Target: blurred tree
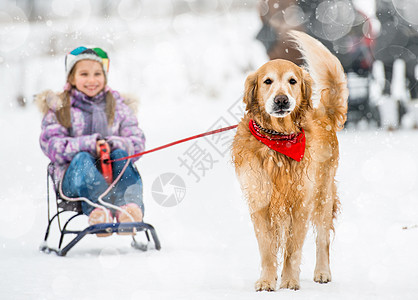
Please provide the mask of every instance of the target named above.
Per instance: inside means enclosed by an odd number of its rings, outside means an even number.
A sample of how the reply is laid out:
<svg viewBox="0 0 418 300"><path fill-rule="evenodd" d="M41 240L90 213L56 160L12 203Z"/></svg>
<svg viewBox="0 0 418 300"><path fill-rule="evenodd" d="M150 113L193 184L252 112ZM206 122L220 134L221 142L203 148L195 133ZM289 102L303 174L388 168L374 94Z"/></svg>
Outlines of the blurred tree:
<svg viewBox="0 0 418 300"><path fill-rule="evenodd" d="M262 23L262 27L257 36L257 39L261 41L265 47L268 55L271 59L280 58L289 60L299 64L303 62L300 58L300 53L291 44L288 39L287 32L292 29L304 31L305 30L303 24L305 20L303 18L298 20L298 15L297 4L297 0L275 0L271 1L265 0L261 0L259 3L259 10ZM291 10L293 22L287 22ZM288 15L286 15L286 11L290 11Z"/></svg>
<svg viewBox="0 0 418 300"><path fill-rule="evenodd" d="M367 35L370 26L367 17L355 9L351 0L342 0L338 1L330 0L259 0L259 9L263 26L257 37L265 46L270 59L279 58L289 59L297 64L301 64L300 54L292 45L286 33L292 29L304 31L321 41L327 47L339 58L346 71L352 71L362 74L367 74L371 67L372 60L371 49L371 37Z"/></svg>
<svg viewBox="0 0 418 300"><path fill-rule="evenodd" d="M24 11L27 17L30 22L34 22L37 21L42 14L39 10L38 7L37 2L34 0L18 0L14 1L10 1L8 2L13 2Z"/></svg>

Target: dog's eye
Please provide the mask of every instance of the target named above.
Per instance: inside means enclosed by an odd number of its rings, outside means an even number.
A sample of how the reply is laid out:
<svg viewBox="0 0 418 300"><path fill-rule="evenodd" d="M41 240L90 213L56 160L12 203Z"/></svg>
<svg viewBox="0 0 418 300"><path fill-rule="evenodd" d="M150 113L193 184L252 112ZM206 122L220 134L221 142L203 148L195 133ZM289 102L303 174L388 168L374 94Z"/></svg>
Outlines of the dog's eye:
<svg viewBox="0 0 418 300"><path fill-rule="evenodd" d="M265 84L270 85L272 82L272 80L270 79L266 79L264 82Z"/></svg>
<svg viewBox="0 0 418 300"><path fill-rule="evenodd" d="M297 83L298 82L294 79L292 77L289 81L290 84L293 85Z"/></svg>

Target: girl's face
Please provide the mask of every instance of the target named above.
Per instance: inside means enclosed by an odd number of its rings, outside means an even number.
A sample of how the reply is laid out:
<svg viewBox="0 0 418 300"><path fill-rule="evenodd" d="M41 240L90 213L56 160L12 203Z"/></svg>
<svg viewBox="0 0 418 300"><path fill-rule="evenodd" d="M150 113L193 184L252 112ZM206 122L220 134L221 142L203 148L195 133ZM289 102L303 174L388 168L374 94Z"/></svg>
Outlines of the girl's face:
<svg viewBox="0 0 418 300"><path fill-rule="evenodd" d="M102 66L99 62L91 60L80 60L74 67L74 76L70 78L70 83L74 86L80 91L90 97L94 97L104 89L106 80Z"/></svg>

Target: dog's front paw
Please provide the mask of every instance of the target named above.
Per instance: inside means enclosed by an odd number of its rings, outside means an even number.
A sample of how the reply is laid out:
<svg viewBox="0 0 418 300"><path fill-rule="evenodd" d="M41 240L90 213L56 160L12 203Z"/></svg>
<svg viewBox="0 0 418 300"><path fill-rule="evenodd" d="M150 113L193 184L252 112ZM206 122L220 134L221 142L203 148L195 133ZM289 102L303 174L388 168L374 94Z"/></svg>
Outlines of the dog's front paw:
<svg viewBox="0 0 418 300"><path fill-rule="evenodd" d="M324 284L325 283L331 282L331 273L327 271L323 271L323 272L320 271L316 271L314 274L314 281L318 283Z"/></svg>
<svg viewBox="0 0 418 300"><path fill-rule="evenodd" d="M276 287L276 284L277 280L275 279L272 280L260 278L255 284L255 290L258 291L267 291L272 292L270 291L275 291Z"/></svg>
<svg viewBox="0 0 418 300"><path fill-rule="evenodd" d="M300 289L300 285L299 280L295 279L282 279L282 281L280 287L282 289L287 289L298 290Z"/></svg>

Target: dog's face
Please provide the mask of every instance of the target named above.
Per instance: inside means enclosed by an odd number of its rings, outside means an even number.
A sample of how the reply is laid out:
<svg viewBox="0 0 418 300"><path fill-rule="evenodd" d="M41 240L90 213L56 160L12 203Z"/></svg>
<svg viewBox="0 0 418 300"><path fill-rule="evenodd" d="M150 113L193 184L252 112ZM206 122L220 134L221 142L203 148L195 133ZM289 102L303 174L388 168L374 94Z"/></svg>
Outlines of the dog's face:
<svg viewBox="0 0 418 300"><path fill-rule="evenodd" d="M295 116L312 107L311 102L311 88L312 80L308 73L303 69L291 62L286 60L277 59L270 61L261 67L254 73L250 75L246 78L244 101L247 106L247 110L255 115L260 114L264 115L264 120L267 115L276 118L285 118L292 115Z"/></svg>

